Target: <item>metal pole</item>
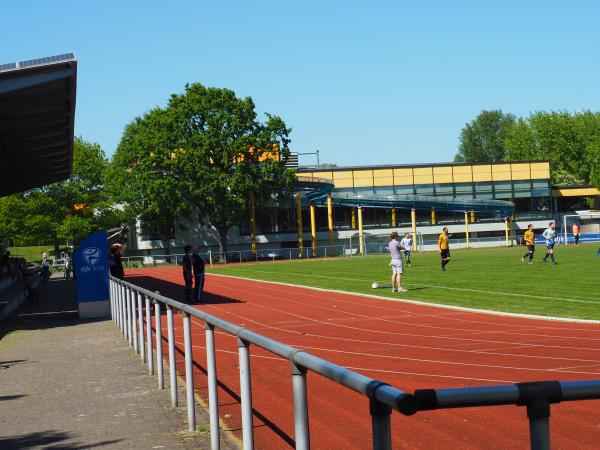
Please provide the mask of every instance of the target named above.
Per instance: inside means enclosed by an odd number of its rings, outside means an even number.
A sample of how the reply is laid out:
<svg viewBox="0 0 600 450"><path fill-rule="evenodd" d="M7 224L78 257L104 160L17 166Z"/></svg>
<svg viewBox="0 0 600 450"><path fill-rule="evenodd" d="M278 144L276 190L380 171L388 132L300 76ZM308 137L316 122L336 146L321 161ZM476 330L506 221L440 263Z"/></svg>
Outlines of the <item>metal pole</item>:
<svg viewBox="0 0 600 450"><path fill-rule="evenodd" d="M330 194L327 198L328 221L329 240L330 256L334 256L334 233L333 220L332 199Z"/></svg>
<svg viewBox="0 0 600 450"><path fill-rule="evenodd" d="M312 204L310 206L311 235L311 256L316 258L317 254L316 230L315 206L316 205Z"/></svg>
<svg viewBox="0 0 600 450"><path fill-rule="evenodd" d="M508 217L506 217L505 220L505 235L506 247L509 247L509 234L508 221Z"/></svg>
<svg viewBox="0 0 600 450"><path fill-rule="evenodd" d="M155 328L156 350L156 360L158 380L158 389L164 389L164 377L163 366L162 343L162 338L161 315L161 306L159 302L155 302L154 306L155 316Z"/></svg>
<svg viewBox="0 0 600 450"><path fill-rule="evenodd" d="M298 191L295 195L296 205L296 214L298 233L298 240L299 258L303 258L303 233L301 201L300 193Z"/></svg>
<svg viewBox="0 0 600 450"><path fill-rule="evenodd" d="M136 299L135 299L137 292L131 289L130 300L131 304L132 324L132 329L133 347L136 354L138 351L138 340L137 319L138 315L136 309Z"/></svg>
<svg viewBox="0 0 600 450"><path fill-rule="evenodd" d="M411 209L411 219L412 233L413 243L415 247L414 250L416 251L418 250L417 241L417 230L416 215L416 211L413 207L413 209Z"/></svg>
<svg viewBox="0 0 600 450"><path fill-rule="evenodd" d="M391 408L388 406L383 404L372 398L370 400L370 413L372 417L372 426L373 448L375 450L391 450L392 447L391 442L391 426L390 422Z"/></svg>
<svg viewBox="0 0 600 450"><path fill-rule="evenodd" d="M146 331L147 351L148 371L149 375L154 375L154 365L153 350L152 337L151 306L150 299L146 296L146 322L147 326Z"/></svg>
<svg viewBox="0 0 600 450"><path fill-rule="evenodd" d="M466 247L467 249L470 248L469 231L469 226L468 213L466 210L464 214L465 221L465 225L466 241Z"/></svg>
<svg viewBox="0 0 600 450"><path fill-rule="evenodd" d="M127 317L126 336L129 342L130 346L133 344L131 332L131 318L130 297L130 292L129 288L125 287L125 293L126 313Z"/></svg>
<svg viewBox="0 0 600 450"><path fill-rule="evenodd" d="M167 304L167 320L168 336L169 358L170 383L171 403L173 407L178 407L177 381L176 375L175 354L174 334L173 319L173 312L171 307Z"/></svg>
<svg viewBox="0 0 600 450"><path fill-rule="evenodd" d="M120 325L121 331L125 336L126 332L126 324L125 301L125 290L124 286L120 285L119 286L119 304L120 312L119 310L120 318Z"/></svg>
<svg viewBox="0 0 600 450"><path fill-rule="evenodd" d="M359 252L361 256L364 256L364 245L363 228L363 224L362 207L358 207L358 224L359 248Z"/></svg>
<svg viewBox="0 0 600 450"><path fill-rule="evenodd" d="M138 316L139 330L139 351L142 362L145 362L146 358L145 348L144 341L144 323L142 303L142 294L138 292L137 297Z"/></svg>
<svg viewBox="0 0 600 450"><path fill-rule="evenodd" d="M250 219L251 243L251 249L253 254L256 255L257 250L256 239L256 226L255 203L255 197L253 191L250 194L250 214L251 212ZM240 254L240 260L241 258L241 252Z"/></svg>
<svg viewBox="0 0 600 450"><path fill-rule="evenodd" d="M111 317L112 321L115 322L114 305L113 284L112 280L109 279L109 297L110 301Z"/></svg>
<svg viewBox="0 0 600 450"><path fill-rule="evenodd" d="M186 398L188 422L188 431L196 431L195 410L194 387L193 373L192 352L191 329L191 324L190 315L184 311L183 314L184 341L185 357L185 371L186 375L185 379L186 383Z"/></svg>
<svg viewBox="0 0 600 450"><path fill-rule="evenodd" d="M551 448L550 432L549 421L549 417L548 417L534 419L532 418L529 419L530 429L530 448L533 450L550 450Z"/></svg>
<svg viewBox="0 0 600 450"><path fill-rule="evenodd" d="M296 364L292 363L292 376L294 407L295 431L295 438L296 450L310 450L310 439L308 415L306 375L307 369Z"/></svg>
<svg viewBox="0 0 600 450"><path fill-rule="evenodd" d="M238 337L239 364L240 376L241 409L242 421L243 450L253 450L254 446L253 423L252 397L251 392L251 377L249 351L249 343L243 340Z"/></svg>
<svg viewBox="0 0 600 450"><path fill-rule="evenodd" d="M220 450L219 427L219 414L217 376L216 371L215 337L214 326L205 322L205 333L206 345L207 365L208 389L210 424L211 450Z"/></svg>

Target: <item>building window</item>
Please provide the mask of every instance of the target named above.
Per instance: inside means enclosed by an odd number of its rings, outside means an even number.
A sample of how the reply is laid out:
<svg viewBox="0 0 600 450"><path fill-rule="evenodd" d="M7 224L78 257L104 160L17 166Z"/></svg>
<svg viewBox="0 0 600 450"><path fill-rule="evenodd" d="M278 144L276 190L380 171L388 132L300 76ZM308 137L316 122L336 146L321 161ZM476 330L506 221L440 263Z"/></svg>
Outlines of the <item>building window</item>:
<svg viewBox="0 0 600 450"><path fill-rule="evenodd" d="M434 194L434 189L432 184L422 184L418 185L415 185L417 195L429 196L433 196Z"/></svg>
<svg viewBox="0 0 600 450"><path fill-rule="evenodd" d="M455 189L456 195L454 195L458 198L474 198L473 188L473 184L469 183L460 183L455 185Z"/></svg>

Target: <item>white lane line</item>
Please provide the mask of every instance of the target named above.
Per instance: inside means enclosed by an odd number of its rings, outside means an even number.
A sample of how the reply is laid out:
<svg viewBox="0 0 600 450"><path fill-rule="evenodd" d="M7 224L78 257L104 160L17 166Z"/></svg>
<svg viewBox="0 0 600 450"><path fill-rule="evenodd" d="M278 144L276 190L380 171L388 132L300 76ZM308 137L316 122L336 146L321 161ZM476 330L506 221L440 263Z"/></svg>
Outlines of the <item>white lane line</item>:
<svg viewBox="0 0 600 450"><path fill-rule="evenodd" d="M565 317L543 316L531 314L515 313L458 306L415 300L387 297L355 292L321 288L317 287L282 282L261 280L235 275L222 275L213 273L212 276L230 279L239 279L264 284L270 284L315 291L342 294L348 296L364 298L371 298L383 301L397 303L412 304L428 308L442 309L470 314L484 314L489 316L493 316L523 319L530 319L539 321L569 323L586 324L596 325L600 324L600 320L578 319ZM481 322L496 326L513 326L509 324L501 324L494 322ZM594 331L585 329L571 329L575 331ZM541 328L552 328L550 327L538 327ZM532 325L531 328L537 328ZM462 320L460 319L451 319L454 320Z"/></svg>
<svg viewBox="0 0 600 450"><path fill-rule="evenodd" d="M429 287L439 289L482 293L496 295L503 295L527 298L535 298L545 300L557 300L571 302L581 303L600 304L599 300L570 298L549 296L541 296L537 295L496 291L485 290L470 288L464 288L417 283L406 282L406 286L425 287ZM284 274L280 272L259 270L244 268L235 268L238 270L260 273L267 273L281 275L289 275L339 280L341 277L353 281L357 281L372 282L373 280L358 278L349 278L341 276L337 276L316 274L311 274L288 272Z"/></svg>
<svg viewBox="0 0 600 450"><path fill-rule="evenodd" d="M497 329L491 330L479 330L463 329L399 321L396 320L392 321L373 317L341 310L336 308L335 311L355 317L359 317L370 320L375 320L400 325L398 324L422 328L427 328L441 330L447 330L453 332L460 332L476 334L500 334ZM566 338L576 340L586 340L595 341L600 340L600 338L595 338L575 337L560 335L549 335L526 333L509 333L511 334L529 336L533 336L537 338L551 338L562 339ZM305 302L299 302L285 298L278 297L260 292L253 292L254 296L263 297L276 300L280 302L284 301L290 303L306 306ZM346 326L348 325L335 324L336 327L355 329L365 332L379 333L397 335L407 335L402 333L390 332L361 327L361 328ZM320 323L329 323L294 314L283 310L272 308L267 309L300 318ZM222 284L222 288L228 289L237 292L245 293L248 290ZM312 305L312 307L331 312L335 310L324 307L317 305ZM489 340L484 340L481 342L498 343L506 343L502 342ZM253 302L247 302L256 307L265 307ZM526 342L517 342L516 344L528 343ZM455 338L458 339L467 339L465 338ZM446 337L454 337L452 336L443 336Z"/></svg>

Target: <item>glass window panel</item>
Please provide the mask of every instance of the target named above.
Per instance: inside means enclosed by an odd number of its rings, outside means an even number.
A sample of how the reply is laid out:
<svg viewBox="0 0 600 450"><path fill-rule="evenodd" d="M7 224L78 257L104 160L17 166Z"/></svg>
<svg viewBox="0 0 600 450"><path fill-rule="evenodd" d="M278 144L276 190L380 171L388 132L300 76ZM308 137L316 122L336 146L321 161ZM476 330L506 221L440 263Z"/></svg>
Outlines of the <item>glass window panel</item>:
<svg viewBox="0 0 600 450"><path fill-rule="evenodd" d="M433 185L431 184L420 184L422 185L417 185L415 186L417 195L426 195L431 196L434 194Z"/></svg>
<svg viewBox="0 0 600 450"><path fill-rule="evenodd" d="M408 186L395 186L395 190L396 194L401 195L410 195L414 194L414 189L412 185Z"/></svg>

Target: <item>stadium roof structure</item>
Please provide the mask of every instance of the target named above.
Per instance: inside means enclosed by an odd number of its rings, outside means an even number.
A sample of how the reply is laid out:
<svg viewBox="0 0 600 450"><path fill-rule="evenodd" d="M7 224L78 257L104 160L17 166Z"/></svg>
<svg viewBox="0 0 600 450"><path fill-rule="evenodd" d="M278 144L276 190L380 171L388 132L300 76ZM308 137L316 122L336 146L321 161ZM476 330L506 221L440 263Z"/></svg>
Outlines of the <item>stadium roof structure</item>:
<svg viewBox="0 0 600 450"><path fill-rule="evenodd" d="M0 196L3 196L67 179L72 172L77 63L73 52L55 56L0 65Z"/></svg>

